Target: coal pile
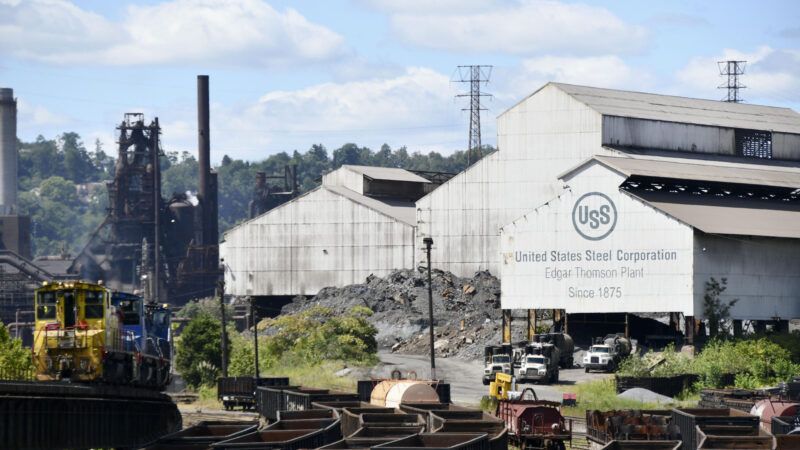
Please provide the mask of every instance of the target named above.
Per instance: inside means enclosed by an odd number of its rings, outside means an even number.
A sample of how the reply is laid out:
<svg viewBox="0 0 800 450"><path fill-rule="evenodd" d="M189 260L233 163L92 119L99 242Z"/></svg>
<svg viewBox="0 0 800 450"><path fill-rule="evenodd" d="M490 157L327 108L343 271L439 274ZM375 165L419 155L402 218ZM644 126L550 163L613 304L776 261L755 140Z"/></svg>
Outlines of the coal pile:
<svg viewBox="0 0 800 450"><path fill-rule="evenodd" d="M294 313L316 306L324 306L339 314L355 306L366 306L374 312L370 320L378 330L377 338L380 347L400 353L413 354L429 354L427 271L405 269L392 272L383 278L371 275L363 283L337 288L325 288L312 298L299 297L282 308L282 313ZM434 270L432 274L435 334L434 347L438 356L468 359L482 358L485 345L499 343L501 336L500 281L487 271L476 272L472 278L462 278L446 271Z"/></svg>

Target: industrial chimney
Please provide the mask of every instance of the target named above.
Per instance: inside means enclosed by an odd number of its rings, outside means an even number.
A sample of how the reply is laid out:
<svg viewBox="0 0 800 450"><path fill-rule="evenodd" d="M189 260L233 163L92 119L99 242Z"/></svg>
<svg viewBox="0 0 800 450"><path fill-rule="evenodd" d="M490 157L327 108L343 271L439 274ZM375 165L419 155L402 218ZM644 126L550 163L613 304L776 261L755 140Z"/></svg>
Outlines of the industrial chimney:
<svg viewBox="0 0 800 450"><path fill-rule="evenodd" d="M210 128L209 77L205 75L198 75L197 80L198 103L197 107L198 117L198 160L199 164L198 195L201 203L202 231L202 245L217 245L218 237L217 173L211 171L210 162Z"/></svg>
<svg viewBox="0 0 800 450"><path fill-rule="evenodd" d="M17 102L13 95L13 88L0 88L0 215L10 215L16 213L17 201L17 184L18 168L17 135L16 131L17 123Z"/></svg>

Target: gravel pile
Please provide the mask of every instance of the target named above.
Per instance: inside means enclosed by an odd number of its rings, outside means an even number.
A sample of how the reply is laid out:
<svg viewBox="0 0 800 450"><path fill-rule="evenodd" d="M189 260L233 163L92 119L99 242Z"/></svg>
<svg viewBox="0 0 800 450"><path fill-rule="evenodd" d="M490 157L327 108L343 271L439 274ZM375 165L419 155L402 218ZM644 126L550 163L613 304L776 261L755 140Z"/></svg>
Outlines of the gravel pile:
<svg viewBox="0 0 800 450"><path fill-rule="evenodd" d="M325 288L312 298L299 297L282 308L282 313L295 313L317 305L330 308L335 312L340 313L358 305L366 306L374 312L370 320L378 330L377 338L380 347L407 354L429 354L427 271L404 269L393 272L383 278L371 275L361 284L351 285L340 288ZM485 345L499 343L501 335L500 281L488 272L477 272L472 278L462 278L448 272L433 270L432 275L435 335L434 347L438 356L468 359L482 358ZM516 327L519 334L515 339L521 339L522 327Z"/></svg>
<svg viewBox="0 0 800 450"><path fill-rule="evenodd" d="M617 395L618 398L640 401L641 402L649 403L670 404L675 403L675 400L671 397L660 394L644 388L631 388Z"/></svg>

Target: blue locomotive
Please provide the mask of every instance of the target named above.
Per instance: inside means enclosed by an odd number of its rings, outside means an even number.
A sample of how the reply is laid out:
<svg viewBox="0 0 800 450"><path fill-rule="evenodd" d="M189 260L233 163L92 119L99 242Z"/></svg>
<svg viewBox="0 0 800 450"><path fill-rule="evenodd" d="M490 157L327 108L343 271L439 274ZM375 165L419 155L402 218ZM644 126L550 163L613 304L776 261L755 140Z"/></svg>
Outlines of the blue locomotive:
<svg viewBox="0 0 800 450"><path fill-rule="evenodd" d="M111 292L111 302L119 315L124 337L122 344L126 358L124 362L125 370L123 376L134 384L157 387L164 387L171 382L172 340L170 321L170 311L166 305L145 302L141 296L122 292Z"/></svg>

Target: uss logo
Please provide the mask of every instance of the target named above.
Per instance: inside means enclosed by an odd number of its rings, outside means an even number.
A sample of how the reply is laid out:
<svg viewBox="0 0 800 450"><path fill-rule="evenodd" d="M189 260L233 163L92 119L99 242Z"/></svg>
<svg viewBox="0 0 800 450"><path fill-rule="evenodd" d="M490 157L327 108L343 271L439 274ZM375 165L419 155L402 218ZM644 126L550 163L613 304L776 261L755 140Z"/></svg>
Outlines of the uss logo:
<svg viewBox="0 0 800 450"><path fill-rule="evenodd" d="M608 236L614 230L617 220L617 210L612 200L606 195L599 192L591 192L583 195L577 200L573 208L572 215L572 221L576 231L585 239L594 241L601 240Z"/></svg>

